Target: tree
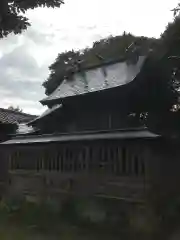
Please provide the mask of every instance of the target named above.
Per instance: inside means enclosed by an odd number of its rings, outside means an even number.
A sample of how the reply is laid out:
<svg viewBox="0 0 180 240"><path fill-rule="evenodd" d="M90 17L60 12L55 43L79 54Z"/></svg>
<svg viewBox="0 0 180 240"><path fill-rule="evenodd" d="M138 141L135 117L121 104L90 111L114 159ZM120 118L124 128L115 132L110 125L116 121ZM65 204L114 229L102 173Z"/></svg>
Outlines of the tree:
<svg viewBox="0 0 180 240"><path fill-rule="evenodd" d="M29 9L33 9L39 7L60 7L60 6L63 2L63 0L0 0L0 38L7 36L10 32L11 33L19 34L20 33L27 28L31 24L27 21L29 20L24 16L25 12Z"/></svg>
<svg viewBox="0 0 180 240"><path fill-rule="evenodd" d="M16 107L10 106L9 105L8 110L12 110L13 111L22 113L24 111L18 106Z"/></svg>
<svg viewBox="0 0 180 240"><path fill-rule="evenodd" d="M163 134L180 134L180 128L179 124L180 118L179 104L180 74L180 18L176 17L173 22L168 24L158 43L151 54L149 55L143 70L142 76L144 80L142 84L141 89L138 91L141 95L141 100L139 104L138 115L143 115L145 123L150 129L156 132Z"/></svg>
<svg viewBox="0 0 180 240"><path fill-rule="evenodd" d="M180 11L180 3L178 3L177 7L176 7L173 9L172 10L174 13L174 17L178 16L178 15Z"/></svg>
<svg viewBox="0 0 180 240"><path fill-rule="evenodd" d="M79 62L81 63L80 66L81 70L101 63L125 57L126 53L126 50L132 42L137 42L141 46L140 51L141 54L146 54L149 48L153 48L157 41L156 39L152 39L144 37L137 37L132 35L128 33L123 32L125 33L121 36L112 36L102 39L99 41L94 42L91 48L82 49L78 51L71 50L71 51L60 53L53 64L49 67L50 73L49 77L43 84L46 94L48 95L52 93L64 79L68 77L70 73L77 70L76 68Z"/></svg>
<svg viewBox="0 0 180 240"><path fill-rule="evenodd" d="M59 53L55 61L49 68L50 72L50 76L48 78L43 84L46 90L46 94L48 95L53 92L64 79L67 75L68 71L73 67L75 61L77 61L81 58L81 54L80 51L76 51L72 50L60 54Z"/></svg>

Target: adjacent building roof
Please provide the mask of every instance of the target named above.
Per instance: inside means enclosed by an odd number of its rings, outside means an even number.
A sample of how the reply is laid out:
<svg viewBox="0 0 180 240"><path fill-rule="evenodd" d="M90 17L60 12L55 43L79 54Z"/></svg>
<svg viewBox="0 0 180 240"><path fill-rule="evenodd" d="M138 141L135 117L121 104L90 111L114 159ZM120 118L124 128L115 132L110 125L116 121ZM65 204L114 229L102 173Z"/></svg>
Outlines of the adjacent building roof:
<svg viewBox="0 0 180 240"><path fill-rule="evenodd" d="M98 140L102 140L121 139L119 140L128 139L154 139L160 137L160 135L155 134L143 128L142 129L138 128L140 129L123 130L109 131L87 132L83 133L65 134L54 134L40 135L17 137L8 141L1 143L0 145L7 145L26 144L41 143L62 142L83 141Z"/></svg>
<svg viewBox="0 0 180 240"><path fill-rule="evenodd" d="M28 114L15 111L7 109L0 108L0 123L7 124L12 124L25 123L30 121L36 117L38 117L33 115Z"/></svg>
<svg viewBox="0 0 180 240"><path fill-rule="evenodd" d="M93 92L101 91L107 89L113 88L119 86L124 85L134 80L140 71L145 60L145 56L140 56L135 64L129 63L125 61L111 63L103 65L89 69L87 69L81 72L77 72L72 75L72 79L64 80L54 92L49 96L40 101L43 105L53 100L61 99L78 95L81 95Z"/></svg>

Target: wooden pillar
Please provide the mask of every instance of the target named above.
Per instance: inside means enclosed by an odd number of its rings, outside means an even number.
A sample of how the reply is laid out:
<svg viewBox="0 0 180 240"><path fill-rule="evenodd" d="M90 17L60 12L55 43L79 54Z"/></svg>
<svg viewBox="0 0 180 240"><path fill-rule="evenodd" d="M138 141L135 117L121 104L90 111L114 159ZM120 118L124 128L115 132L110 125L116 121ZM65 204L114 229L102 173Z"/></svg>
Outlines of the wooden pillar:
<svg viewBox="0 0 180 240"><path fill-rule="evenodd" d="M66 145L64 153L64 162L65 168L65 172L68 172L69 168L69 154L68 150L67 145Z"/></svg>
<svg viewBox="0 0 180 240"><path fill-rule="evenodd" d="M102 167L102 170L105 171L106 167L105 162L105 158L104 154L105 156L104 151L104 146L101 145L99 151L99 156Z"/></svg>
<svg viewBox="0 0 180 240"><path fill-rule="evenodd" d="M48 170L51 171L51 160L49 151L48 150L47 156Z"/></svg>
<svg viewBox="0 0 180 240"><path fill-rule="evenodd" d="M61 163L61 152L59 150L58 154L58 158L59 166L59 172L61 172L62 171L61 166L62 168Z"/></svg>
<svg viewBox="0 0 180 240"><path fill-rule="evenodd" d="M36 162L35 170L38 171L40 170L40 165L39 152L39 147L36 151L36 157L35 164Z"/></svg>
<svg viewBox="0 0 180 240"><path fill-rule="evenodd" d="M74 173L76 170L76 165L77 153L78 149L77 151L77 146L75 146L73 150L72 159L72 172Z"/></svg>
<svg viewBox="0 0 180 240"><path fill-rule="evenodd" d="M52 150L50 154L50 159L49 157L50 161L51 171L53 171L54 165L53 167L53 162L54 158L53 153L55 151Z"/></svg>
<svg viewBox="0 0 180 240"><path fill-rule="evenodd" d="M128 176L129 175L131 170L130 171L131 167L131 152L130 154L131 149L128 145L126 148L126 171L125 175Z"/></svg>
<svg viewBox="0 0 180 240"><path fill-rule="evenodd" d="M89 168L89 146L86 146L85 149L85 171L88 172Z"/></svg>
<svg viewBox="0 0 180 240"><path fill-rule="evenodd" d="M139 160L140 162L140 168L139 172L140 170L140 175L143 175L141 176L145 175L145 161L143 157L141 155Z"/></svg>
<svg viewBox="0 0 180 240"><path fill-rule="evenodd" d="M56 152L54 152L53 155L53 171L57 171L56 157Z"/></svg>
<svg viewBox="0 0 180 240"><path fill-rule="evenodd" d="M20 165L19 167L19 151L17 151L16 154L16 169L19 169Z"/></svg>
<svg viewBox="0 0 180 240"><path fill-rule="evenodd" d="M13 169L12 160L12 156L10 152L9 156L9 160L8 169L11 170Z"/></svg>
<svg viewBox="0 0 180 240"><path fill-rule="evenodd" d="M134 159L134 148L130 145L128 144L126 147L126 174L127 176L131 176L133 173L134 172L133 167L134 163L133 165Z"/></svg>
<svg viewBox="0 0 180 240"><path fill-rule="evenodd" d="M134 175L132 176L136 175L135 168L136 168L135 164L136 166L135 162L135 158L134 151L131 155L131 175Z"/></svg>
<svg viewBox="0 0 180 240"><path fill-rule="evenodd" d="M107 171L108 174L111 174L111 157L109 156L111 156L110 152L109 145L106 144L105 147L105 155L106 159Z"/></svg>
<svg viewBox="0 0 180 240"><path fill-rule="evenodd" d="M44 154L45 156L44 152L44 148L42 151L41 157L42 165L42 171L46 170L45 169L45 163L44 160L45 162Z"/></svg>
<svg viewBox="0 0 180 240"><path fill-rule="evenodd" d="M122 148L118 146L118 160L119 168L118 169L119 175L122 175Z"/></svg>
<svg viewBox="0 0 180 240"><path fill-rule="evenodd" d="M122 161L122 175L126 175L126 162L127 156L126 158L127 152L126 147L123 146L122 149L121 154L122 152L122 157L121 155Z"/></svg>
<svg viewBox="0 0 180 240"><path fill-rule="evenodd" d="M81 172L83 169L83 148L81 148L80 152L79 150L78 159L78 170Z"/></svg>
<svg viewBox="0 0 180 240"><path fill-rule="evenodd" d="M57 169L56 169L58 173L59 171L59 167L60 169L59 165L60 167L59 162L59 152L57 150L56 155L56 165Z"/></svg>
<svg viewBox="0 0 180 240"><path fill-rule="evenodd" d="M111 175L112 173L113 175L113 158L112 147L109 143L108 146L108 156L109 162L110 166L109 164L110 167L109 167Z"/></svg>
<svg viewBox="0 0 180 240"><path fill-rule="evenodd" d="M93 159L95 171L96 173L99 172L99 167L100 163L99 158L99 145L97 146L98 145L94 146L94 152L93 156L94 154L94 159Z"/></svg>
<svg viewBox="0 0 180 240"><path fill-rule="evenodd" d="M62 148L61 157L61 172L64 172L65 171L64 160L65 158L64 153L64 151L65 153L64 148Z"/></svg>
<svg viewBox="0 0 180 240"><path fill-rule="evenodd" d="M118 152L118 147L116 146L114 147L115 155L115 175L118 175L119 171L119 165Z"/></svg>
<svg viewBox="0 0 180 240"><path fill-rule="evenodd" d="M86 171L86 147L83 147L82 158L82 163L83 171Z"/></svg>
<svg viewBox="0 0 180 240"><path fill-rule="evenodd" d="M70 148L72 149L69 149L69 169L72 173L73 171L73 158L74 152L74 148Z"/></svg>
<svg viewBox="0 0 180 240"><path fill-rule="evenodd" d="M93 146L89 145L88 154L88 171L91 172L92 170L92 158L93 152L92 147Z"/></svg>
<svg viewBox="0 0 180 240"><path fill-rule="evenodd" d="M108 116L108 126L110 130L112 127L112 115L110 113Z"/></svg>
<svg viewBox="0 0 180 240"><path fill-rule="evenodd" d="M116 150L113 144L111 147L111 151L112 165L112 174L114 175L116 172L116 154L115 150Z"/></svg>

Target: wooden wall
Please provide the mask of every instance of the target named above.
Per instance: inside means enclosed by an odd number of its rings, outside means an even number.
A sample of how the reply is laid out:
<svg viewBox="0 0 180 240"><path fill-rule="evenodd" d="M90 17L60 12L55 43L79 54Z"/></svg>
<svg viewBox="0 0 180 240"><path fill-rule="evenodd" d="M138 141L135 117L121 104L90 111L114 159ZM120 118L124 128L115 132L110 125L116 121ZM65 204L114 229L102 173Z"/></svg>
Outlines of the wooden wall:
<svg viewBox="0 0 180 240"><path fill-rule="evenodd" d="M62 110L61 108L58 115L58 111L57 113L43 119L38 122L37 123L42 132L46 132L50 133L57 132L66 132L70 133L74 132L93 131L107 130L118 129L122 129L138 127L142 126L138 118L128 116L127 112L120 111L117 105L113 106L106 107L106 101L103 106L95 106L97 105L96 101L91 108L86 106L86 105L82 107L81 105L75 106L63 106Z"/></svg>
<svg viewBox="0 0 180 240"><path fill-rule="evenodd" d="M97 141L95 142L57 143L26 145L22 145L12 146L6 149L6 157L9 166L8 185L9 192L13 193L34 192L34 194L42 192L45 194L51 193L56 194L65 193L85 195L109 196L111 197L129 199L127 200L133 199L137 201L142 200L144 197L146 185L146 151L147 145L145 142L131 141L120 142L116 141Z"/></svg>
<svg viewBox="0 0 180 240"><path fill-rule="evenodd" d="M40 145L29 145L15 146L10 149L9 154L9 169L14 170L34 170L38 172L41 171L55 171L63 173L67 173L92 172L96 173L103 172L104 174L116 176L139 176L143 175L145 170L144 161L142 154L143 150L139 145L128 142L122 144L115 141L113 142L109 142L105 141L105 142L72 143L60 144L55 143Z"/></svg>
<svg viewBox="0 0 180 240"><path fill-rule="evenodd" d="M179 186L180 180L180 162L179 160L180 152L178 143L160 140L156 140L150 141L146 140L116 141L101 141L95 141L63 143L53 143L6 146L6 149L1 150L1 181L6 180L8 192L22 193L27 192L37 194L57 194L61 195L62 193L86 195L107 196L122 199L140 201L150 196L156 196L160 198L164 198L169 194L180 194Z"/></svg>

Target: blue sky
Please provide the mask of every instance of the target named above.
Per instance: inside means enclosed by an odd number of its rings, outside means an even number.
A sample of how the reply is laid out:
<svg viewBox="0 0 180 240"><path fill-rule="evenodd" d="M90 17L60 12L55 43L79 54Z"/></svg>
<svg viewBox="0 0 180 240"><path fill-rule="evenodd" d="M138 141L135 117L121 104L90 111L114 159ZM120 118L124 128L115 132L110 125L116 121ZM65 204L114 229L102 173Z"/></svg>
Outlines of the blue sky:
<svg viewBox="0 0 180 240"><path fill-rule="evenodd" d="M141 0L110 0L65 0L65 4L59 9L51 9L41 8L29 11L26 14L29 18L32 25L27 31L22 34L17 36L11 35L0 41L0 70L1 74L0 83L0 107L7 107L10 105L19 106L26 112L36 114L40 114L44 109L38 101L44 97L44 90L41 83L49 76L48 67L54 60L59 52L72 49L73 48L78 49L90 46L93 42L109 35L117 35L122 33L123 31L130 32L136 35L142 35L150 37L159 37L164 30L167 23L173 20L173 15L171 11L177 4L179 0L153 0L149 1Z"/></svg>

